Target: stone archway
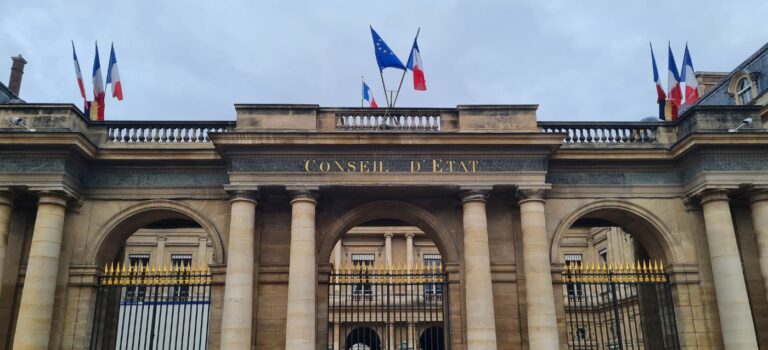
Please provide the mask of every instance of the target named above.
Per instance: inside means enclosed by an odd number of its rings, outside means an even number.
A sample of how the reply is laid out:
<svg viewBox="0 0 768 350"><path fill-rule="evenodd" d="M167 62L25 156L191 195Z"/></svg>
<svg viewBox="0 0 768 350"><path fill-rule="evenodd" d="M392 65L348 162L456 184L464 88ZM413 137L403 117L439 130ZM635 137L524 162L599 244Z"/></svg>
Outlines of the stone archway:
<svg viewBox="0 0 768 350"><path fill-rule="evenodd" d="M328 285L321 288L317 302L319 313L327 315L327 322L321 322L318 331L320 339L326 338L328 348L344 349L345 335L350 328L365 327L375 323L380 331L382 348L405 344L414 348L418 346L421 334L413 323L409 327L407 319L396 322L390 320L409 317L417 323L423 323L430 319L431 324L443 325L449 318L461 318L459 272L459 248L452 231L433 214L420 206L408 202L395 200L379 200L352 207L319 228L323 238L319 241L317 259L320 264L318 271L318 282ZM393 268L379 267L367 272L347 272L336 270L327 264L338 242L349 233L363 235L357 230L372 222L392 222L394 226L403 226L421 236L422 242L418 249L423 249L425 262L403 265ZM443 342L458 341L462 332L445 331L439 335L446 338ZM432 252L437 253L437 261L441 261L442 269L428 270L426 259L434 259ZM360 287L343 281L347 278L357 278L363 275L369 282L361 282ZM358 325L353 322L370 318L374 320L370 323L362 322ZM366 254L350 254L349 258L355 260L354 255L370 255ZM406 242L414 242L413 233L409 233L411 238ZM365 303L371 307L354 308ZM388 245L392 246L390 233Z"/></svg>
<svg viewBox="0 0 768 350"><path fill-rule="evenodd" d="M563 280L556 298L560 315L559 327L562 343L575 348L586 346L638 346L642 348L678 348L686 330L679 320L690 316L690 311L680 304L681 297L688 296L688 287L670 283L680 272L674 266L685 262L679 236L675 237L662 220L649 209L628 201L609 199L595 201L579 207L563 218L555 229L551 245L551 264L563 267ZM668 270L635 270L628 267L639 260L661 262ZM652 273L654 277L649 278L647 273Z"/></svg>
<svg viewBox="0 0 768 350"><path fill-rule="evenodd" d="M88 261L98 266L102 266L116 256L126 239L139 229L146 225L160 220L171 219L186 219L194 221L206 232L214 247L213 262L221 265L225 260L223 239L211 220L194 208L181 202L169 200L149 200L134 205L123 210L116 214L96 233L96 248L89 252Z"/></svg>
<svg viewBox="0 0 768 350"><path fill-rule="evenodd" d="M590 218L602 219L614 223L633 235L645 249L651 258L663 261L667 264L680 263L684 261L683 252L667 227L657 216L647 209L630 202L617 200L599 200L580 207L564 218L556 228L551 244L550 258L552 263L563 263L560 258L561 254L561 244L567 232L579 219Z"/></svg>
<svg viewBox="0 0 768 350"><path fill-rule="evenodd" d="M328 261L335 244L348 230L360 224L377 219L392 219L399 220L420 228L438 247L446 263L459 263L459 250L457 244L451 236L448 229L430 212L416 205L404 201L382 200L367 203L356 207L348 211L335 220L327 230L319 246L318 261Z"/></svg>

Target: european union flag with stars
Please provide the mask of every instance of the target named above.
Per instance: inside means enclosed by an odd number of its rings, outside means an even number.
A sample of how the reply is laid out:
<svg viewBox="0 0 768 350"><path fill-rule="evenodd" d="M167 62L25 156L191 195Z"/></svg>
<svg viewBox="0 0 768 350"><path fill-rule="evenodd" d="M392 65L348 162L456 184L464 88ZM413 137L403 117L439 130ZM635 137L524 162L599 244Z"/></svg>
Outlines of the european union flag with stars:
<svg viewBox="0 0 768 350"><path fill-rule="evenodd" d="M387 68L396 68L404 70L406 69L405 65L401 61L394 53L378 34L371 26L371 29L377 62L380 70Z"/></svg>

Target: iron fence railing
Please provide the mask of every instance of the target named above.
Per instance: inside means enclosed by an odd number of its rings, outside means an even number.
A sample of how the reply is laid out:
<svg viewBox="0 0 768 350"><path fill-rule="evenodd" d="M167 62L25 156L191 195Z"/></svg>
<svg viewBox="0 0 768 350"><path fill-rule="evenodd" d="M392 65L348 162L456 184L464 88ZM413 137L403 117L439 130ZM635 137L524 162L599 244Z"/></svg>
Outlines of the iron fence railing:
<svg viewBox="0 0 768 350"><path fill-rule="evenodd" d="M105 267L104 273L99 279L90 349L207 349L211 290L211 274L206 267L177 266L162 268L139 266L118 267Z"/></svg>
<svg viewBox="0 0 768 350"><path fill-rule="evenodd" d="M331 273L328 290L328 326L327 349L332 350L361 349L410 349L441 350L448 349L450 345L449 339L448 294L447 276L439 265L418 266L411 269L391 266L373 266L360 264L356 266L344 266Z"/></svg>
<svg viewBox="0 0 768 350"><path fill-rule="evenodd" d="M625 264L588 263L581 265L566 265L562 274L564 289L564 301L569 345L570 349L680 349L670 283L661 263L644 261Z"/></svg>

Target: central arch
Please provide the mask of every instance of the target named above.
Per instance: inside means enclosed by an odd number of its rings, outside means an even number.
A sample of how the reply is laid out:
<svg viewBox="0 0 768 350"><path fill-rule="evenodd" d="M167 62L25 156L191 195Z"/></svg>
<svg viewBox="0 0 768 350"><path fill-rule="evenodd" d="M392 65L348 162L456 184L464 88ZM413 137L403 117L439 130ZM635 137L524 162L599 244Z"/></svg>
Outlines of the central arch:
<svg viewBox="0 0 768 350"><path fill-rule="evenodd" d="M459 250L449 230L430 212L418 206L404 201L382 200L367 203L356 207L346 212L332 223L320 245L318 255L318 261L325 261L329 259L335 243L348 231L359 224L378 219L392 219L402 221L417 227L423 231L428 237L434 241L446 262L459 262Z"/></svg>

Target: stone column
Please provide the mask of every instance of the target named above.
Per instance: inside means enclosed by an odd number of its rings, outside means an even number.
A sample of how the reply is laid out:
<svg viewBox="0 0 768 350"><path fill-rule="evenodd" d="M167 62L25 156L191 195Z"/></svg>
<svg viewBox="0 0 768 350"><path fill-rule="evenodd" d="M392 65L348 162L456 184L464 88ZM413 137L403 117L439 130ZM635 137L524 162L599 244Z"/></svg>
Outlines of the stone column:
<svg viewBox="0 0 768 350"><path fill-rule="evenodd" d="M750 308L742 266L729 204L728 192L721 190L709 190L702 193L700 197L704 215L704 219L716 292L716 297L720 318L721 328L725 349L757 349L757 343L752 314Z"/></svg>
<svg viewBox="0 0 768 350"><path fill-rule="evenodd" d="M165 248L167 237L163 236L162 237L158 237L157 242L157 248L155 252L155 261L156 265L161 267L166 266L170 266L169 260L166 260L165 252Z"/></svg>
<svg viewBox="0 0 768 350"><path fill-rule="evenodd" d="M526 304L529 345L530 349L559 349L559 338L550 260L550 248L546 228L544 190L519 190L518 195L520 199L518 203L521 215L523 260L526 291Z"/></svg>
<svg viewBox="0 0 768 350"><path fill-rule="evenodd" d="M392 240L393 234L391 233L385 233L385 254L386 262L387 266L392 265Z"/></svg>
<svg viewBox="0 0 768 350"><path fill-rule="evenodd" d="M207 251L208 253L207 244L208 240L206 236L201 236L203 237L199 237L198 248L198 260L195 265L196 266L201 266L206 265L208 264L207 257Z"/></svg>
<svg viewBox="0 0 768 350"><path fill-rule="evenodd" d="M254 289L254 239L256 202L254 193L243 191L234 193L231 200L230 227L228 241L228 248L224 295L222 316L221 349L247 350L251 349Z"/></svg>
<svg viewBox="0 0 768 350"><path fill-rule="evenodd" d="M13 195L7 192L0 191L0 288L2 285L3 271L9 233L11 215L13 208Z"/></svg>
<svg viewBox="0 0 768 350"><path fill-rule="evenodd" d="M414 247L413 243L414 233L409 232L405 234L406 240L406 255L407 266L409 270L412 269L413 265L413 247Z"/></svg>
<svg viewBox="0 0 768 350"><path fill-rule="evenodd" d="M486 210L486 192L476 191L467 191L462 194L463 212L464 257L466 289L466 297L467 349L472 350L493 350L497 349L493 296L490 265Z"/></svg>
<svg viewBox="0 0 768 350"><path fill-rule="evenodd" d="M305 350L315 350L316 324L316 287L315 220L316 202L311 192L307 190L291 190L292 199L292 212L290 246L290 257L286 330L286 349Z"/></svg>
<svg viewBox="0 0 768 350"><path fill-rule="evenodd" d="M341 268L342 260L342 243L341 238L340 240L336 242L334 250L334 268L337 270Z"/></svg>
<svg viewBox="0 0 768 350"><path fill-rule="evenodd" d="M39 200L25 276L14 339L13 350L48 350L50 335L58 268L62 241L66 204L66 197L62 194L50 192L42 192L38 194Z"/></svg>
<svg viewBox="0 0 768 350"><path fill-rule="evenodd" d="M750 202L752 219L758 247L759 260L761 272L766 290L768 292L768 189L760 189L750 193ZM2 218L0 218L0 225L2 222Z"/></svg>

